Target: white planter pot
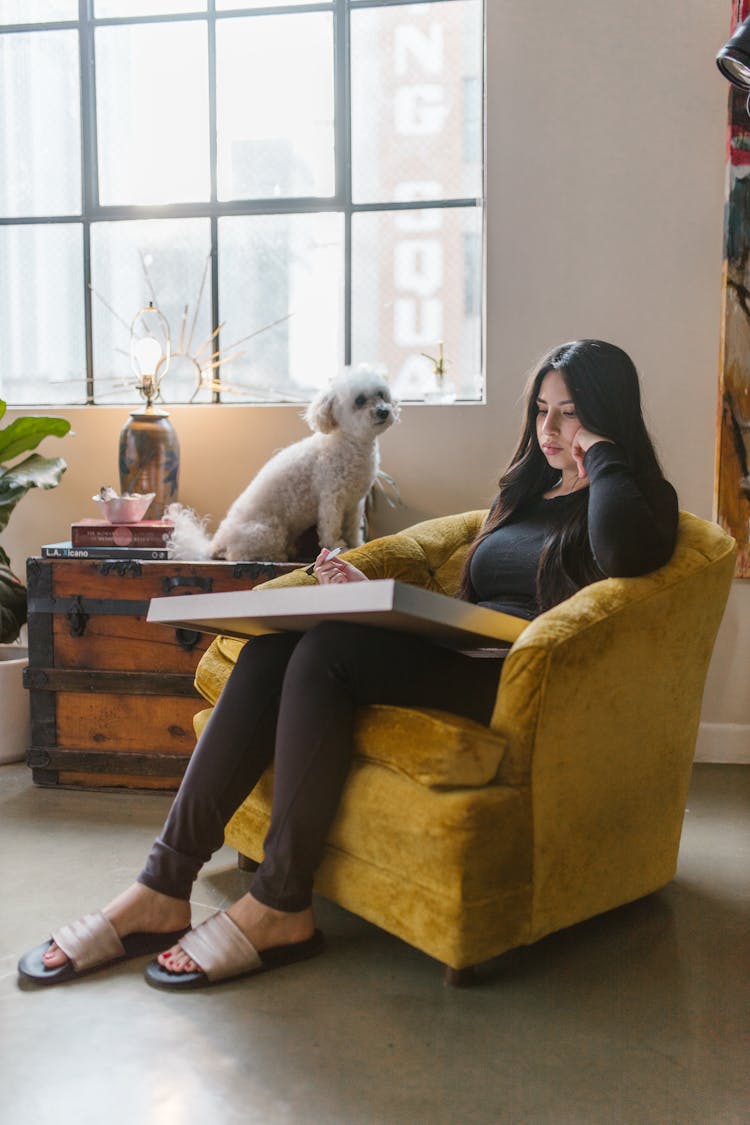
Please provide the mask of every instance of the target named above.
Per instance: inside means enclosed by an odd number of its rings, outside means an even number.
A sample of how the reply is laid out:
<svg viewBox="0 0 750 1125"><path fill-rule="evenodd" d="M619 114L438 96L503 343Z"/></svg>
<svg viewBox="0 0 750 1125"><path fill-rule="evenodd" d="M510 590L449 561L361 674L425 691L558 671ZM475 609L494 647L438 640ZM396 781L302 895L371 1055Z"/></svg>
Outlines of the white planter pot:
<svg viewBox="0 0 750 1125"><path fill-rule="evenodd" d="M31 740L29 692L22 686L23 669L28 665L28 649L15 645L0 645L0 764L24 760Z"/></svg>

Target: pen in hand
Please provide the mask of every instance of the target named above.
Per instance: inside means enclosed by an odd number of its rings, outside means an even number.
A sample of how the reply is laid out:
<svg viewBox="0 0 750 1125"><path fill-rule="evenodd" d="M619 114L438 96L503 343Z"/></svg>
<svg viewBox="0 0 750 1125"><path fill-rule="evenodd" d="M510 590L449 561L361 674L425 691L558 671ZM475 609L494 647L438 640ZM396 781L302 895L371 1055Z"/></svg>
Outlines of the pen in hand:
<svg viewBox="0 0 750 1125"><path fill-rule="evenodd" d="M342 549L341 547L337 547L331 550L323 561L327 561L332 558L341 553ZM305 573L309 575L313 574L316 563L314 562L305 569Z"/></svg>

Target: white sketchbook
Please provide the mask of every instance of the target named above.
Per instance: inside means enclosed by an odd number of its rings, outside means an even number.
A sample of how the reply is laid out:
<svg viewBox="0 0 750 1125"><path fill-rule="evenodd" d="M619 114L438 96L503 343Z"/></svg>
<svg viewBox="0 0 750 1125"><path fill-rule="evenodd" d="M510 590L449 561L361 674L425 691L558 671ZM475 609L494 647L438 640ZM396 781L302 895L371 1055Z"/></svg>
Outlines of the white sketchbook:
<svg viewBox="0 0 750 1125"><path fill-rule="evenodd" d="M147 621L246 639L270 631L304 631L326 620L334 619L424 635L440 645L465 650L492 648L513 643L528 624L527 620L482 607L391 579L355 583L245 590L221 593L163 597L151 599Z"/></svg>

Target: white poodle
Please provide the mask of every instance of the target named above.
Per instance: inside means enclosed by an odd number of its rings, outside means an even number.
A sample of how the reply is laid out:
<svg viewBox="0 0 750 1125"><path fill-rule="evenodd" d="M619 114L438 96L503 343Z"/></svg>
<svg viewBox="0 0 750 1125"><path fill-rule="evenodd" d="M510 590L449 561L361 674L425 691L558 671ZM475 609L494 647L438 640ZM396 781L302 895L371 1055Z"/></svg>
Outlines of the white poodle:
<svg viewBox="0 0 750 1125"><path fill-rule="evenodd" d="M205 522L181 505L170 505L166 514L176 524L168 543L171 557L181 559L223 558L229 560L286 561L293 553L295 544L304 531L316 525L321 546L346 549L361 544L365 499L374 482L379 468L378 437L398 419L399 411L384 377L371 369L359 368L355 373L341 376L313 399L303 416L314 434L276 452L231 506L212 539L205 530Z"/></svg>

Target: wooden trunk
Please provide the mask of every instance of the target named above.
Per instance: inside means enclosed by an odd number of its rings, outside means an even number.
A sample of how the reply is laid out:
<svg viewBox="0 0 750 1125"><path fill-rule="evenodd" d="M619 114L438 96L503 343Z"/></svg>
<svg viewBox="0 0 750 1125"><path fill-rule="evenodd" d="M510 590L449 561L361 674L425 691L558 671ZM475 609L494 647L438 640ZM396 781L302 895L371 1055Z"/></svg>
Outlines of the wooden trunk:
<svg viewBox="0 0 750 1125"><path fill-rule="evenodd" d="M46 787L176 789L194 747L193 716L206 705L192 685L196 665L213 636L145 622L150 597L248 589L300 564L211 562L201 563L31 558L27 562L29 662L24 681L30 692L32 741L27 758L35 783Z"/></svg>

